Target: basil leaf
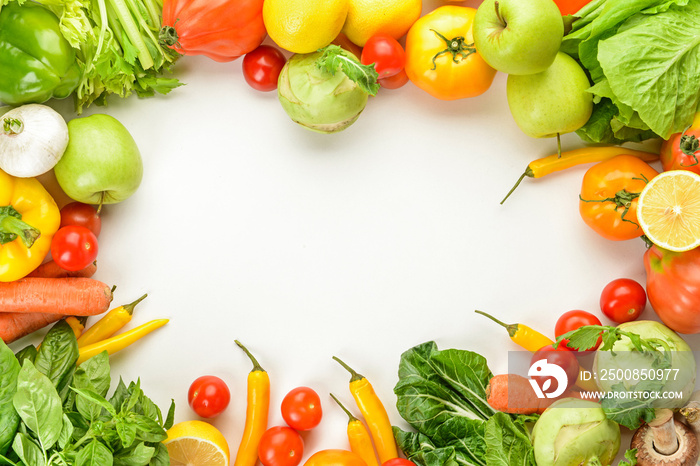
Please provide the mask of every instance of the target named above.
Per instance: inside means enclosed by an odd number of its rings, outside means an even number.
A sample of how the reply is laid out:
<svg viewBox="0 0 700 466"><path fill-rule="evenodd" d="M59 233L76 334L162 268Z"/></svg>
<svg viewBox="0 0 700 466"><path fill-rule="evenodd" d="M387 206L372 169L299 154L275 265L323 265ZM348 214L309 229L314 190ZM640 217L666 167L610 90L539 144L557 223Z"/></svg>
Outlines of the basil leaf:
<svg viewBox="0 0 700 466"><path fill-rule="evenodd" d="M110 450L102 443L97 440L92 440L88 445L79 451L76 457L76 466L113 466L113 456Z"/></svg>
<svg viewBox="0 0 700 466"><path fill-rule="evenodd" d="M45 451L55 444L61 432L63 423L62 418L63 412L60 398L54 386L47 376L38 371L29 360L25 360L18 377L17 391L13 398L13 404L17 412L24 423L37 437L41 446Z"/></svg>
<svg viewBox="0 0 700 466"><path fill-rule="evenodd" d="M25 465L30 466L42 466L46 465L46 459L40 446L26 434L18 433L15 438L12 445L13 450Z"/></svg>
<svg viewBox="0 0 700 466"><path fill-rule="evenodd" d="M103 408L114 418L117 414L115 408L102 396L93 390L87 388L83 389L72 387L70 388L77 393L78 397L76 400L76 405L81 415L83 415L86 419L93 420L90 416L92 412L92 406L94 405L98 407ZM77 404L80 398L86 399L87 404ZM84 412L79 409L83 405Z"/></svg>
<svg viewBox="0 0 700 466"><path fill-rule="evenodd" d="M121 409L128 396L128 390L121 377L116 389L109 401L117 412L121 412Z"/></svg>
<svg viewBox="0 0 700 466"><path fill-rule="evenodd" d="M145 466L149 464L156 452L156 448L147 446L142 441L132 449L125 450L114 455L114 466Z"/></svg>
<svg viewBox="0 0 700 466"><path fill-rule="evenodd" d="M138 432L137 434L137 438L149 442L157 442L164 441L167 437L167 433L157 421L145 416L136 414L137 415L133 415L132 420Z"/></svg>
<svg viewBox="0 0 700 466"><path fill-rule="evenodd" d="M14 461L2 455L0 455L0 466L18 466L18 464Z"/></svg>
<svg viewBox="0 0 700 466"><path fill-rule="evenodd" d="M109 360L107 352L105 351L89 359L83 363L77 368L73 377L73 388L90 390L102 397L106 396L111 382ZM87 398L78 396L75 401L76 407L79 412L89 420L96 420L102 411L103 406L94 402Z"/></svg>
<svg viewBox="0 0 700 466"><path fill-rule="evenodd" d="M175 402L171 398L171 403L164 423L163 428L167 430L171 428L174 424L175 406Z"/></svg>
<svg viewBox="0 0 700 466"><path fill-rule="evenodd" d="M534 449L529 437L527 430L521 426L517 426L509 415L499 412L486 422L485 431L486 453L485 458L488 466L536 466L534 459Z"/></svg>
<svg viewBox="0 0 700 466"><path fill-rule="evenodd" d="M122 444L123 448L129 448L135 442L137 433L137 428L134 422L129 419L125 418L118 418L115 425L116 431Z"/></svg>
<svg viewBox="0 0 700 466"><path fill-rule="evenodd" d="M29 358L33 363L35 359L38 352L34 345L29 345L16 353L15 356L19 362L20 366L22 365L24 360Z"/></svg>
<svg viewBox="0 0 700 466"><path fill-rule="evenodd" d="M74 430L73 424L71 422L70 418L64 413L62 423L62 428L59 436L57 442L58 447L64 450L70 441L71 441Z"/></svg>
<svg viewBox="0 0 700 466"><path fill-rule="evenodd" d="M4 454L10 446L15 436L19 423L20 418L11 402L17 390L17 382L20 369L20 364L10 348L0 339L0 454Z"/></svg>
<svg viewBox="0 0 700 466"><path fill-rule="evenodd" d="M154 445L156 450L154 455L150 461L149 466L170 466L170 461L168 451L166 446L162 443L158 443Z"/></svg>
<svg viewBox="0 0 700 466"><path fill-rule="evenodd" d="M71 327L64 320L60 320L51 329L45 337L35 359L35 365L38 370L49 378L56 387L62 386L64 379L74 367L79 355L76 337Z"/></svg>

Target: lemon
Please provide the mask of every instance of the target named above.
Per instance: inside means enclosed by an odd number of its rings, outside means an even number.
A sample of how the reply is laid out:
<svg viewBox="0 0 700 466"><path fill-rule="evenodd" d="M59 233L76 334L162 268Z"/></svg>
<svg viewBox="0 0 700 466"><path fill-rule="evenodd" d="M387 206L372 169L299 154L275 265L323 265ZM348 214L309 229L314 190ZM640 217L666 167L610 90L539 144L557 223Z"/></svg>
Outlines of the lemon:
<svg viewBox="0 0 700 466"><path fill-rule="evenodd" d="M422 0L349 0L349 8L346 21L342 30L352 42L360 46L364 46L368 39L378 33L385 33L397 39L405 35L413 24L420 16L422 8Z"/></svg>
<svg viewBox="0 0 700 466"><path fill-rule="evenodd" d="M637 207L637 217L642 229L651 242L664 249L680 252L689 250L700 246L700 175L686 170L671 170L660 174L651 179L640 194Z"/></svg>
<svg viewBox="0 0 700 466"><path fill-rule="evenodd" d="M172 466L229 466L229 449L226 439L220 431L210 424L202 421L192 420L178 423L173 426L167 431L168 437L163 443L167 448Z"/></svg>
<svg viewBox="0 0 700 466"><path fill-rule="evenodd" d="M347 16L348 6L348 0L266 0L263 4L263 20L269 36L279 46L293 53L311 53L331 43L340 32Z"/></svg>

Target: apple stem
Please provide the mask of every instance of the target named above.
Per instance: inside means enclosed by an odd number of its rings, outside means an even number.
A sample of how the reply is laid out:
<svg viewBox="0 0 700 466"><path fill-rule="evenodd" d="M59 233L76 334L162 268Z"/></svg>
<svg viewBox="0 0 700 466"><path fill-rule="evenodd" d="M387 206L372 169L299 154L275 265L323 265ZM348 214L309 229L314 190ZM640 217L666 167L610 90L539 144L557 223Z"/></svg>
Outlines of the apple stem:
<svg viewBox="0 0 700 466"><path fill-rule="evenodd" d="M446 48L433 56L432 60L433 66L430 70L435 70L437 65L436 63L436 59L443 54L448 53L452 55L452 61L459 64L458 55L463 59L476 52L476 49L473 43L466 44L465 36L457 36L451 39L447 38L436 30L431 29L439 38L445 42Z"/></svg>
<svg viewBox="0 0 700 466"><path fill-rule="evenodd" d="M560 133L558 132L556 133L557 143L558 149L557 150L558 158L561 158L562 153L561 144L561 140Z"/></svg>
<svg viewBox="0 0 700 466"><path fill-rule="evenodd" d="M500 12L500 6L498 1L495 1L494 4L496 15L499 21L503 26L503 27L507 27L507 22L502 16Z"/></svg>
<svg viewBox="0 0 700 466"><path fill-rule="evenodd" d="M96 211L96 214L99 216L104 203L105 191L102 191L100 197L100 201L98 207Z"/></svg>

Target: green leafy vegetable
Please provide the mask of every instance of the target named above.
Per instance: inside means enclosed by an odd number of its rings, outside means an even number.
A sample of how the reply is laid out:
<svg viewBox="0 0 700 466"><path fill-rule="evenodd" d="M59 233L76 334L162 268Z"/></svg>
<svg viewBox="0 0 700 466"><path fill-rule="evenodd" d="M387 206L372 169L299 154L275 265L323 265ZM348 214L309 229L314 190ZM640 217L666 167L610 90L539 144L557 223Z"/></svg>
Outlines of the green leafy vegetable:
<svg viewBox="0 0 700 466"><path fill-rule="evenodd" d="M572 30L564 38L561 49L578 59L589 72L594 84L590 90L595 96L595 109L589 121L578 133L583 139L594 142L618 143L628 141L639 141L653 137L668 138L672 133L680 132L691 123L700 103L700 0L593 0L578 13L579 18L572 23Z"/></svg>
<svg viewBox="0 0 700 466"><path fill-rule="evenodd" d="M474 352L454 349L439 351L434 342L428 342L410 349L402 355L399 370L399 380L393 391L397 394L397 407L401 415L417 432L406 432L398 428L393 429L399 446L413 462L424 466L453 465L495 466L500 465L534 465L532 447L527 429L524 425L531 417L521 421L506 414L496 412L487 402L486 387L493 376L484 357Z"/></svg>
<svg viewBox="0 0 700 466"><path fill-rule="evenodd" d="M340 46L334 45L329 45L321 50L322 54L317 60L317 66L325 70L333 75L338 71L342 71L346 75L366 92L371 95L376 95L380 87L378 81L378 74L373 65L364 65L347 54Z"/></svg>
<svg viewBox="0 0 700 466"><path fill-rule="evenodd" d="M161 44L158 38L161 22L162 0L55 0L35 0L60 17L61 32L66 39L77 51L77 56L82 72L82 79L75 92L75 103L77 114L94 102L103 105L107 96L113 93L125 98L135 92L139 97L151 96L157 93L165 94L182 84L176 79L162 77L162 73L170 71L170 66L181 56L172 49ZM14 1L22 4L27 0L0 0L0 7Z"/></svg>
<svg viewBox="0 0 700 466"><path fill-rule="evenodd" d="M169 465L169 454L161 442L167 438L166 429L172 426L174 415L174 403L172 403L165 418L158 406L144 394L139 382L133 382L127 387L121 379L108 401L111 377L107 352L101 353L76 367L71 348L76 347L75 335L59 322L48 332L38 352L26 349L17 354L23 358L21 369L17 357L0 339L0 439L9 439L11 448L0 454L0 465L21 466L83 465L88 466L165 466ZM32 362L34 355L41 369Z"/></svg>

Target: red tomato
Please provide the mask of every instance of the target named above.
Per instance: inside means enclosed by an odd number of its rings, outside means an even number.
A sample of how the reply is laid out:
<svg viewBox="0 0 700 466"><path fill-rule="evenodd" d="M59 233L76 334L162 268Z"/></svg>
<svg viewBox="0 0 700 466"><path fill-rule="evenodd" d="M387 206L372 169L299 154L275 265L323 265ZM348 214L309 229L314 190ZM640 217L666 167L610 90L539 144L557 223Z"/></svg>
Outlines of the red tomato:
<svg viewBox="0 0 700 466"><path fill-rule="evenodd" d="M680 169L688 170L700 174L700 134L700 112L696 117L692 125L682 133L676 133L662 143L660 151L660 158L663 170L666 171Z"/></svg>
<svg viewBox="0 0 700 466"><path fill-rule="evenodd" d="M244 56L242 65L244 78L249 85L257 90L265 92L275 90L277 86L279 74L287 60L281 51L274 47L266 45L262 45Z"/></svg>
<svg viewBox="0 0 700 466"><path fill-rule="evenodd" d="M55 263L65 270L72 271L77 271L86 267L96 259L98 251L98 245L97 238L94 233L87 228L82 226L71 225L60 228L52 238L50 249L52 257Z"/></svg>
<svg viewBox="0 0 700 466"><path fill-rule="evenodd" d="M191 385L188 392L188 403L198 416L205 418L212 418L217 416L226 409L230 401L230 392L228 387L223 380L215 376L208 375L197 378Z"/></svg>
<svg viewBox="0 0 700 466"><path fill-rule="evenodd" d="M603 313L611 320L618 324L635 320L640 316L646 305L646 293L643 287L637 282L631 279L623 278L611 281L603 290L600 299L600 306Z"/></svg>
<svg viewBox="0 0 700 466"><path fill-rule="evenodd" d="M555 0L555 2L559 8L562 15L564 16L569 15L573 15L579 11L583 6L590 2L590 0Z"/></svg>
<svg viewBox="0 0 700 466"><path fill-rule="evenodd" d="M555 364L562 368L566 372L568 381L567 387L574 386L579 374L579 364L574 352L566 348L562 345L558 345L557 348L553 348L552 345L547 345L533 354L531 361L531 365L540 360L546 359L548 364ZM534 376L533 378L542 387L547 379L551 379L552 388L547 391L554 392L557 388L557 381L552 377L540 377Z"/></svg>
<svg viewBox="0 0 700 466"><path fill-rule="evenodd" d="M378 82L382 88L391 89L396 89L401 87L406 84L409 80L409 79L404 69L397 74L393 76L383 78L378 80Z"/></svg>
<svg viewBox="0 0 700 466"><path fill-rule="evenodd" d="M292 428L299 431L304 431L312 429L318 425L322 418L322 409L320 397L314 390L308 387L299 387L290 391L284 398L281 405L282 416L286 423Z"/></svg>
<svg viewBox="0 0 700 466"><path fill-rule="evenodd" d="M399 458L396 458L388 460L381 465L383 466L415 466L417 465L413 462L406 459Z"/></svg>
<svg viewBox="0 0 700 466"><path fill-rule="evenodd" d="M162 11L162 26L161 37L166 44L178 52L187 55L204 55L218 62L231 61L253 50L261 44L266 35L266 31L262 15L263 0L225 1L164 0Z"/></svg>
<svg viewBox="0 0 700 466"><path fill-rule="evenodd" d="M85 227L92 231L97 238L101 231L101 219L94 206L78 202L72 202L60 209L60 214L61 218L60 227L71 225L76 225Z"/></svg>
<svg viewBox="0 0 700 466"><path fill-rule="evenodd" d="M301 461L303 454L303 440L297 431L289 427L283 426L276 426L267 429L261 438L258 447L258 454L260 462L265 466L297 466Z"/></svg>
<svg viewBox="0 0 700 466"><path fill-rule="evenodd" d="M601 321L594 315L588 312L581 310L573 310L564 313L557 321L555 325L555 334L557 338L564 334L577 329L583 326L595 325L599 326L602 325ZM602 338L599 338L595 346L588 349L589 351L596 350L602 342ZM566 346L568 342L566 339L562 341L562 345Z"/></svg>
<svg viewBox="0 0 700 466"><path fill-rule="evenodd" d="M379 75L379 79L393 76L401 72L404 68L406 59L404 50L398 41L388 34L380 33L370 37L363 48L361 56L361 63L365 65L374 64L376 70Z"/></svg>

